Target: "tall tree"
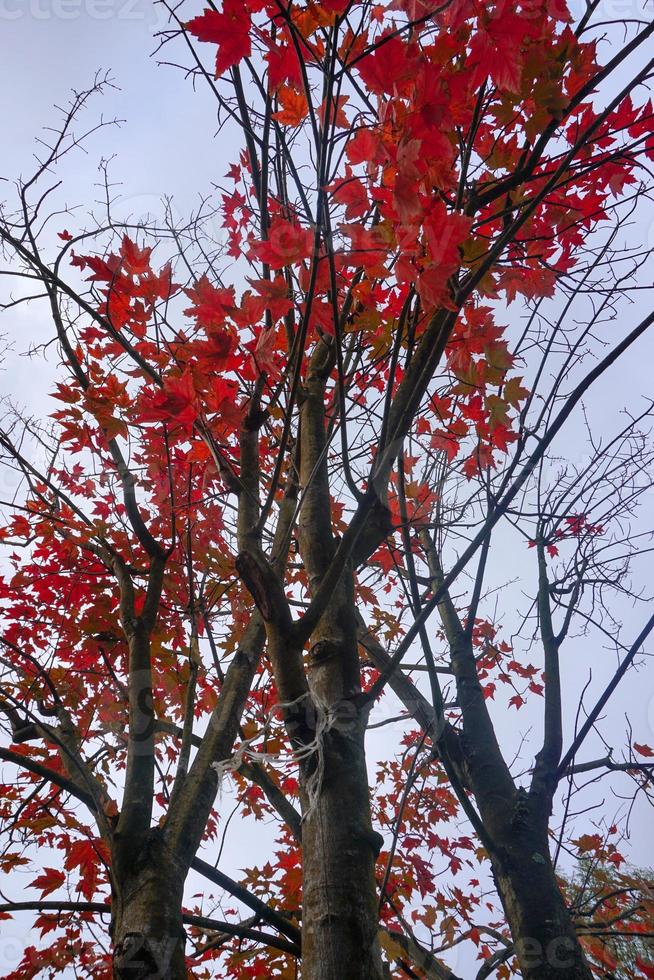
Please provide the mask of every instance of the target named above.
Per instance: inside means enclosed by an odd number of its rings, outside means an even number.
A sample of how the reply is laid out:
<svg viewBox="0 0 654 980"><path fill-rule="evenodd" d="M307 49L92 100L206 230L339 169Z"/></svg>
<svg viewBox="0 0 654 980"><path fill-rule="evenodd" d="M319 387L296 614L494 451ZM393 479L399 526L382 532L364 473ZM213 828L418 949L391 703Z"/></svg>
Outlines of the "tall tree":
<svg viewBox="0 0 654 980"><path fill-rule="evenodd" d="M299 959L304 980L381 980L383 976L453 977L446 950L466 940L480 951L479 978L513 970L529 980L592 977L576 909L567 903L555 871L560 849L574 838L567 805L553 842L555 796L583 771L623 771L646 796L651 775L647 744L628 741L624 757L579 762L578 755L654 626L654 616L623 628L611 603L639 592L626 578L635 555L647 553L638 506L651 485L650 405L630 400L627 417L606 434L592 416L595 394L654 323L648 308L632 321L617 314L642 283L648 251L625 244L630 222L645 208L654 143L651 104L641 96L654 68L646 56L654 22L607 24L594 1L575 24L563 0L413 2L226 0L185 22L175 6L162 43L188 51L190 75L211 86L221 123L240 145L217 208L225 235L213 240L205 206L185 224L114 221L108 176L106 211L85 228L62 216L50 174L80 143L74 124L103 82L76 97L30 180L19 180L0 220L7 275L18 283L5 305L47 304L60 357L55 409L46 424L8 411L0 440L4 465L19 476L19 490L5 502L2 663L4 869L41 861L42 846L62 851L61 866L38 869L39 902L6 902L0 915L34 907L42 933L58 933L43 951L30 946L11 978L74 969L95 978L296 976ZM219 869L220 783L229 778L242 816L257 820L274 813L283 824L268 863L238 883ZM565 686L574 681L564 651L582 627L613 644L621 659L603 692L575 720ZM514 712L529 701L541 729L538 753L522 774L491 707L495 698ZM399 700L410 724L399 760L390 744L371 788L365 745L377 711ZM510 548L530 603L509 644L493 599ZM191 870L236 898L253 916L208 915L183 892ZM438 884L436 855L447 857L452 875L475 868L474 895ZM528 318L507 326L504 308L521 297ZM490 874L502 909L486 906L480 879ZM75 885L82 901L45 898ZM96 928L110 910L109 951Z"/></svg>

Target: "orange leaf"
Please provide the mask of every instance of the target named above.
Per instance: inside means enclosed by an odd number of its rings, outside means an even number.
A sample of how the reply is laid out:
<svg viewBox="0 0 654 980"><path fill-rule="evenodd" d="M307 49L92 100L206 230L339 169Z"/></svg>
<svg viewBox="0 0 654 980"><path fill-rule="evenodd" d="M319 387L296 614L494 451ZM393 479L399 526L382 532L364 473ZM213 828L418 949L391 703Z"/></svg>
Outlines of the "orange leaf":
<svg viewBox="0 0 654 980"><path fill-rule="evenodd" d="M308 106L306 98L304 94L289 86L283 86L279 91L278 96L279 102L282 108L273 114L273 118L285 125L294 126L298 126L308 115Z"/></svg>

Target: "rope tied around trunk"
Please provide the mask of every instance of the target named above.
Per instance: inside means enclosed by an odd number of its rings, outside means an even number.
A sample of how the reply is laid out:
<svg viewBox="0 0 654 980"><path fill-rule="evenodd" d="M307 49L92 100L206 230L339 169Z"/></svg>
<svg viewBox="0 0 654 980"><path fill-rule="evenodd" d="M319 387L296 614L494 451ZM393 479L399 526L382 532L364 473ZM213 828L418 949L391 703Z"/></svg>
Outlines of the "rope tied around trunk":
<svg viewBox="0 0 654 980"><path fill-rule="evenodd" d="M250 739L245 739L229 758L212 763L212 768L218 773L219 789L220 793L224 776L230 772L238 771L246 760L259 763L301 763L315 757L315 765L305 784L305 788L308 804L302 816L303 821L309 818L316 808L320 794L324 775L325 761L324 739L327 733L337 726L339 721L338 706L330 706L319 697L315 691L307 691L294 701L276 703L264 722L263 729ZM269 730L275 717L275 711L295 708L307 700L313 723L315 733L312 739L287 752L267 752L256 749L252 746Z"/></svg>

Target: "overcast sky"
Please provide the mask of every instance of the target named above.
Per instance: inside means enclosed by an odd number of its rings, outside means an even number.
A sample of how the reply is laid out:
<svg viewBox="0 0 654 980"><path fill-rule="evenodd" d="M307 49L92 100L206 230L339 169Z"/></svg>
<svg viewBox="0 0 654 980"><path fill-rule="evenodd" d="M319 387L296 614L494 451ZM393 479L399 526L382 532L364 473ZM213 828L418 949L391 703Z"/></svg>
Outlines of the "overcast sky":
<svg viewBox="0 0 654 980"><path fill-rule="evenodd" d="M215 107L205 89L194 93L180 71L156 65L154 32L163 25L152 3L137 0L0 0L0 30L3 42L0 63L0 177L12 178L31 173L34 141L43 127L58 120L53 104L66 105L71 89L86 89L99 69L110 69L119 90L110 91L88 113L93 119L101 109L105 117L125 120L117 130L100 132L90 143L88 155L76 154L65 171L68 203L88 206L94 198L100 158L116 155L110 166L112 178L121 182L125 209L137 214L156 210L162 194L172 195L181 214L191 209L214 180L219 181L240 150L223 138L215 138ZM14 347L0 375L0 387L34 410L46 405L45 393L51 386L52 372L46 364L22 356L31 338L48 327L24 307L0 324L0 333L9 333ZM623 744L624 714L628 710L637 742L654 740L654 668L626 680L612 714L617 723L616 748ZM615 419L622 394L635 387L646 392L654 361L654 345L650 340L628 356L597 403L607 426ZM639 810L633 825L635 860L642 864L654 862L651 840L651 814ZM517 739L521 719L515 715L499 720L505 736ZM597 649L596 680L609 676L615 662L605 660ZM573 702L587 677L588 659L573 681ZM507 562L507 577L530 558L526 554ZM8 950L0 944L0 972L11 965ZM643 625L644 611L640 610L632 616L634 637ZM374 741L379 748L397 729L383 729ZM255 846L248 838L248 864L256 861ZM243 863L227 854L226 866L236 870ZM642 225L642 236L652 240L649 220ZM6 195L0 182L0 199Z"/></svg>

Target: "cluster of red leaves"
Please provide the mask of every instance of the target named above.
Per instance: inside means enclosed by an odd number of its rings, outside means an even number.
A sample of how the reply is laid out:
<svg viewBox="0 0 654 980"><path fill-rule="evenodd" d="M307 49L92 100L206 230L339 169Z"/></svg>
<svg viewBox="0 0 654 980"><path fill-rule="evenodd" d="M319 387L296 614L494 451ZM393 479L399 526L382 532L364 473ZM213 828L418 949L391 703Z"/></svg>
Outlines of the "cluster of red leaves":
<svg viewBox="0 0 654 980"><path fill-rule="evenodd" d="M576 539L580 541L586 538L604 534L604 526L600 524L594 524L589 522L585 514L567 515L563 521L564 526L556 528L551 536L545 543L545 549L551 557L556 557L559 553L558 548L554 541L559 542L565 540ZM528 542L529 549L537 546L537 542L533 539Z"/></svg>
<svg viewBox="0 0 654 980"><path fill-rule="evenodd" d="M354 72L377 105L374 116L343 94L309 118L313 95L311 72L324 56L323 28L336 25L345 9L352 15L358 3L311 3L282 17L274 4L257 1L206 11L187 26L199 40L217 46L217 76L259 51L266 67L268 88L280 102L276 120L287 127L318 122L324 127L346 128L345 169L326 188L334 204L342 207L343 221L334 220L333 239L337 244L331 272L319 239L298 210L281 214L273 201L266 239L248 233L249 255L276 270L290 265L301 289L306 287L312 262L319 264L312 302L312 322L320 332L332 333L336 309L350 290L360 304L358 318L375 352L401 308L409 283L417 287L424 313L418 333L434 309L452 305L452 285L464 273L474 276L503 227L507 213L489 192L506 181L509 211L512 203L509 176L520 170L524 155L522 136L533 142L581 92L595 66L595 45L575 39L565 2L529 1L508 9L505 3L456 2L430 17L428 4L380 4L356 33L344 28L337 54L343 69ZM509 248L508 262L487 271L478 284L478 296L515 298L517 291L530 298L552 295L557 274L571 269L574 250L602 216L609 199L635 180L633 154L621 150L621 139L634 140L651 153L651 106L635 108L628 98L602 122L590 102L579 97L553 157L542 160L529 176L518 203L530 211ZM527 394L518 377L507 377L513 361L489 307L469 303L449 345L448 363L458 384L418 422L434 448L444 450L452 460L468 438L464 470L469 478L490 465L515 440L511 414ZM474 201L460 200L461 161L453 134L475 127L471 158L479 160ZM223 199L235 256L247 224L244 194ZM565 151L595 126L597 130L578 163L565 167ZM411 36L391 30L401 14L418 21ZM370 379L353 376L350 389L365 403ZM481 85L485 86L489 101L480 120L476 116ZM560 165L560 186L548 192L549 176ZM396 290L380 286L391 264ZM378 376L380 386L400 382L381 369ZM352 270L364 268L364 281L353 283ZM332 272L339 289L339 302L334 303ZM243 168L233 168L229 176L240 180ZM468 214L462 204L477 204Z"/></svg>

